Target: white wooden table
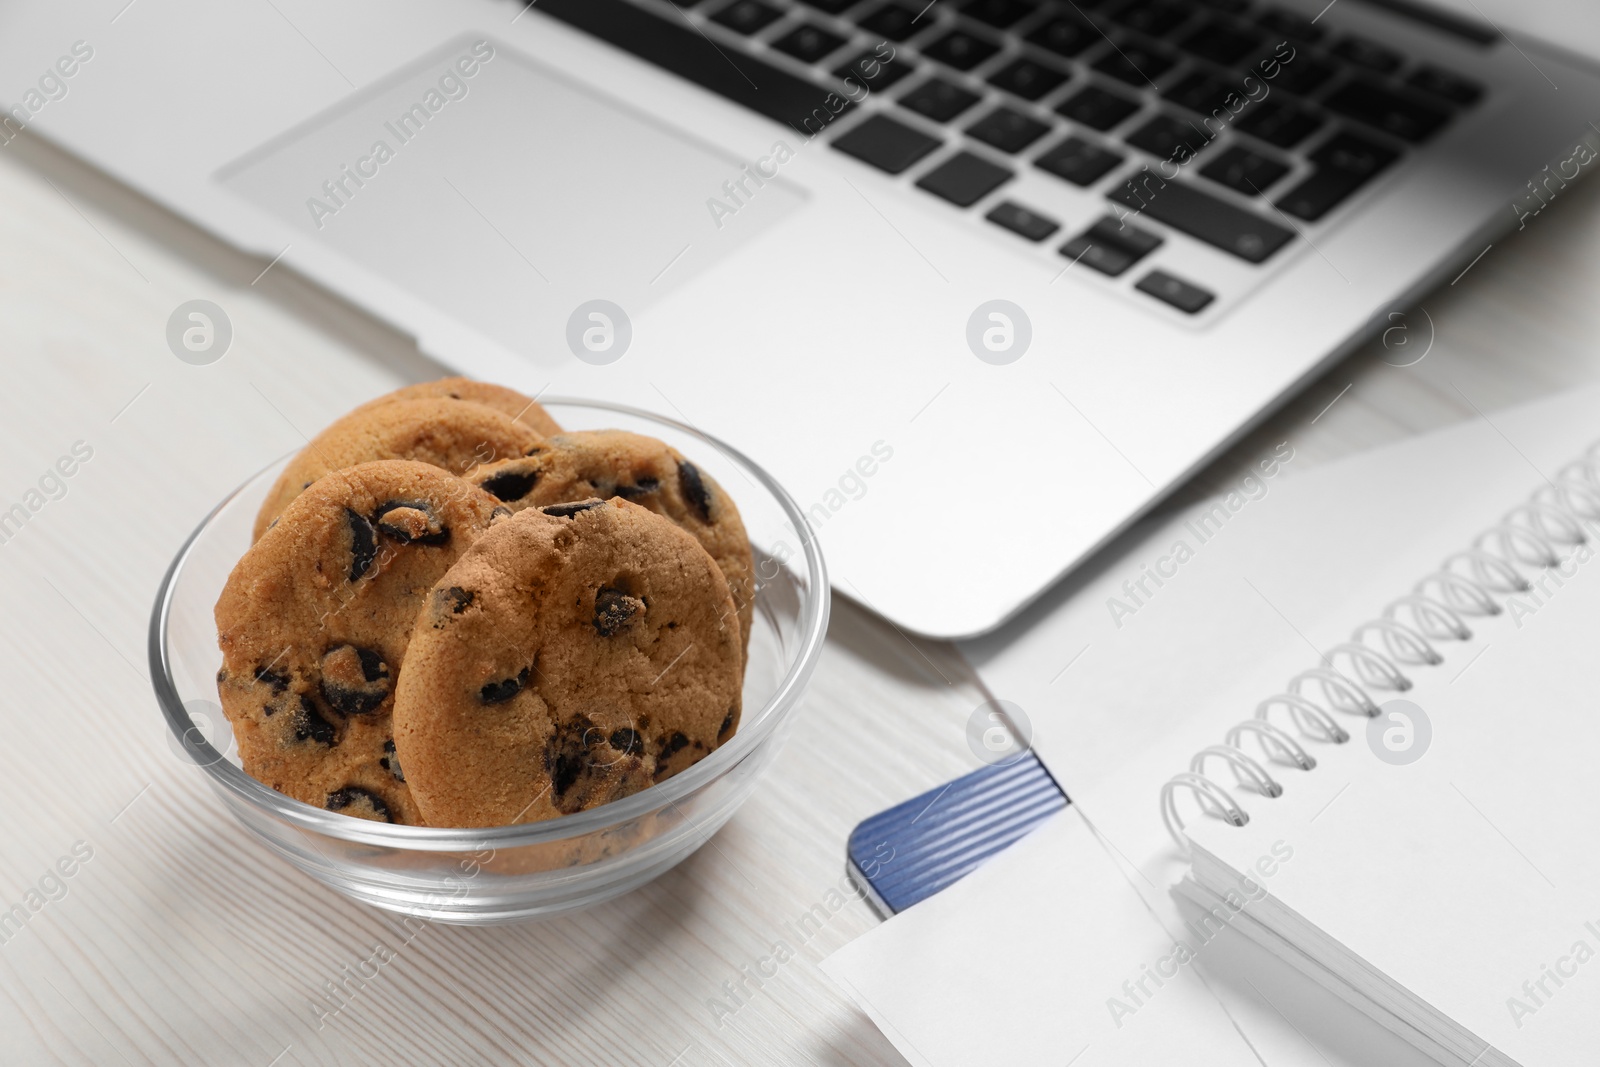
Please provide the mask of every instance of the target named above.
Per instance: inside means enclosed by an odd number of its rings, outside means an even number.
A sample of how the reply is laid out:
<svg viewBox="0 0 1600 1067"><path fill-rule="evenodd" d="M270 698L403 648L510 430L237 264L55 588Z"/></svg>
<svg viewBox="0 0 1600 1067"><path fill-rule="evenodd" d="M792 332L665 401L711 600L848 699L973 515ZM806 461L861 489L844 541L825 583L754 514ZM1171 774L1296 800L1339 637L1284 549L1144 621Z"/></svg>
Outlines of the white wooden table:
<svg viewBox="0 0 1600 1067"><path fill-rule="evenodd" d="M0 811L0 915L19 904L29 920L18 933L0 924L0 1059L7 1064L656 1064L899 1064L898 1054L819 972L817 961L876 922L863 902L849 901L803 944L790 924L842 884L844 838L858 819L975 766L963 729L982 694L950 647L914 640L839 599L828 645L792 739L761 788L710 847L640 892L572 918L503 929L428 928L409 941L392 918L325 891L244 837L169 743L148 686L144 644L152 593L177 544L222 493L360 399L441 372L402 337L288 272L240 254L29 136L0 152L0 512L22 503L28 521L0 529ZM1222 484L1273 442L1293 437L1298 468L1600 377L1600 186L1571 189L1525 231L1500 242L1462 278L1424 301L1437 333L1432 352L1414 367L1393 368L1373 346L1335 368L1184 492ZM196 296L225 304L237 332L229 355L207 368L179 363L163 343L167 315ZM319 1027L318 989L368 959L380 943L396 954L337 1017ZM783 937L798 955L737 1004L726 994ZM67 479L49 475L74 449L93 452Z"/></svg>

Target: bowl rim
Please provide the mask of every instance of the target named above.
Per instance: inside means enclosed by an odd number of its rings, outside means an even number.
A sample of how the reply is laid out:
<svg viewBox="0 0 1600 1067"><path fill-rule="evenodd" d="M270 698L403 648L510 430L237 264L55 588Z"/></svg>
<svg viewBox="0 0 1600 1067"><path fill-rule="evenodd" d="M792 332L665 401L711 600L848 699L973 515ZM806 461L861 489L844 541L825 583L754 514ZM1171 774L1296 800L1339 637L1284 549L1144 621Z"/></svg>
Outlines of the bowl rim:
<svg viewBox="0 0 1600 1067"><path fill-rule="evenodd" d="M758 748L792 712L818 662L827 631L832 599L825 562L806 516L782 485L740 450L686 422L629 405L585 398L535 397L540 403L613 412L669 426L709 445L753 477L772 496L800 538L810 596L802 596L799 624L800 646L780 681L750 729L741 728L730 741L679 774L630 796L585 811L536 822L477 828L410 826L375 822L319 809L270 788L227 760L201 735L178 694L168 655L168 624L176 580L195 545L219 513L264 472L287 456L258 470L220 501L186 538L159 584L151 616L148 643L151 683L167 724L188 756L220 786L236 798L301 828L351 843L426 851L475 850L490 846L510 848L559 841L605 829L669 806L716 779Z"/></svg>

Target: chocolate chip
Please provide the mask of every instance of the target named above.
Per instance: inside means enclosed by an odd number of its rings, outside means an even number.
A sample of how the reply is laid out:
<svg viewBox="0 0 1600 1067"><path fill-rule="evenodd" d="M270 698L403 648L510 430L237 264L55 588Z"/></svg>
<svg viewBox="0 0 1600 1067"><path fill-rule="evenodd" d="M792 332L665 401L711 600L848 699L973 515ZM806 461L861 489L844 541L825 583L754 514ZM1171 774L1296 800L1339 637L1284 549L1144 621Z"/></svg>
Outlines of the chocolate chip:
<svg viewBox="0 0 1600 1067"><path fill-rule="evenodd" d="M681 750L689 745L689 739L681 732L675 731L670 735L663 737L660 741L653 778L658 781L667 776L673 769L671 765L671 757Z"/></svg>
<svg viewBox="0 0 1600 1067"><path fill-rule="evenodd" d="M546 746L544 765L551 778L552 799L557 809L565 813L576 812L584 807L587 793L594 783L587 782L584 789L574 791L574 787L591 769L603 773L605 764L596 764L591 758L590 745L600 740L592 723L586 717L580 716L573 721L557 724Z"/></svg>
<svg viewBox="0 0 1600 1067"><path fill-rule="evenodd" d="M596 593L593 626L601 637L612 637L626 627L636 614L646 607L643 601L628 594L619 588L603 587Z"/></svg>
<svg viewBox="0 0 1600 1067"><path fill-rule="evenodd" d="M386 822L394 822L384 801L370 791L354 786L348 786L329 793L325 803L327 809L333 811L343 811L354 808L349 814L359 817L370 818Z"/></svg>
<svg viewBox="0 0 1600 1067"><path fill-rule="evenodd" d="M557 754L552 772L552 790L558 798L563 797L584 771L588 762L587 751L580 746Z"/></svg>
<svg viewBox="0 0 1600 1067"><path fill-rule="evenodd" d="M434 546L448 544L452 532L436 515L427 502L391 500L379 506L374 515L378 530L401 544L412 544Z"/></svg>
<svg viewBox="0 0 1600 1067"><path fill-rule="evenodd" d="M476 596L475 592L456 586L433 590L430 610L433 630L442 630L451 623L454 617L463 615L468 607L473 604Z"/></svg>
<svg viewBox="0 0 1600 1067"><path fill-rule="evenodd" d="M364 680L368 682L375 682L381 679L388 680L388 668L378 653L367 649L357 649L357 654Z"/></svg>
<svg viewBox="0 0 1600 1067"><path fill-rule="evenodd" d="M530 675L529 669L525 668L515 677L488 683L481 687L479 696L482 704L491 705L509 701L519 693L526 685Z"/></svg>
<svg viewBox="0 0 1600 1067"><path fill-rule="evenodd" d="M615 487L614 494L628 500L633 500L657 491L660 485L659 480L653 477L636 479L635 484L629 485L620 484Z"/></svg>
<svg viewBox="0 0 1600 1067"><path fill-rule="evenodd" d="M720 743L729 733L734 725L735 717L735 709L730 709L724 719L720 727L717 736Z"/></svg>
<svg viewBox="0 0 1600 1067"><path fill-rule="evenodd" d="M631 728L618 728L609 737L581 714L571 721L557 724L546 744L543 765L550 777L552 802L558 811L571 813L627 796L649 785L649 770L642 756L643 743L637 731Z"/></svg>
<svg viewBox="0 0 1600 1067"><path fill-rule="evenodd" d="M537 471L525 471L507 470L496 474L479 483L481 488L503 501L515 501L524 498L534 486L537 479Z"/></svg>
<svg viewBox="0 0 1600 1067"><path fill-rule="evenodd" d="M259 683L268 685L274 694L281 694L287 689L290 679L286 673L274 670L268 667L257 667L254 673L255 680Z"/></svg>
<svg viewBox="0 0 1600 1067"><path fill-rule="evenodd" d="M367 714L379 707L390 692L391 678L388 666L378 652L349 645L342 645L329 650L321 660L322 681L321 691L329 706L341 716L356 716Z"/></svg>
<svg viewBox="0 0 1600 1067"><path fill-rule="evenodd" d="M353 510L346 508L345 511L351 539L351 561L348 580L354 582L361 578L369 569L376 558L377 550L376 536L372 526L367 519Z"/></svg>
<svg viewBox="0 0 1600 1067"><path fill-rule="evenodd" d="M560 518L570 518L581 512L604 506L604 501L598 500L590 500L574 503L563 503L539 508L544 514Z"/></svg>
<svg viewBox="0 0 1600 1067"><path fill-rule="evenodd" d="M302 695L300 699L300 707L295 713L291 722L294 740L298 742L311 741L330 747L335 743L336 731L334 726L321 714L308 696Z"/></svg>
<svg viewBox="0 0 1600 1067"><path fill-rule="evenodd" d="M702 520L709 523L711 519L710 514L712 504L711 493L697 467L686 460L679 460L677 467L681 491L686 501Z"/></svg>
<svg viewBox="0 0 1600 1067"><path fill-rule="evenodd" d="M521 689L521 683L516 677L495 682L487 683L480 688L480 701L487 706L508 701L517 695Z"/></svg>
<svg viewBox="0 0 1600 1067"><path fill-rule="evenodd" d="M390 772L397 781L405 782L405 777L397 757L395 742L391 739L384 742L383 746L384 756L380 757L379 762L382 767Z"/></svg>

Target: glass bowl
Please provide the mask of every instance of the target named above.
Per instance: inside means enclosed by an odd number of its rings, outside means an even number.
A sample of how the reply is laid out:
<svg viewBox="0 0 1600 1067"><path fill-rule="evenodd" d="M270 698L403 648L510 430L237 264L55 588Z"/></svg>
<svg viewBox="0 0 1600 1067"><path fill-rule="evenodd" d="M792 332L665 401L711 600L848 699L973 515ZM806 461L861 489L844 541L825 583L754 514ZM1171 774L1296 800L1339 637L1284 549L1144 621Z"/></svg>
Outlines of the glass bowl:
<svg viewBox="0 0 1600 1067"><path fill-rule="evenodd" d="M584 400L549 400L545 407L567 429L620 428L661 438L710 473L735 499L752 540L758 588L743 691L743 717L737 735L706 757L670 779L605 806L540 822L493 828L453 829L376 823L312 807L268 788L242 771L217 695L215 677L221 663L212 611L229 573L250 543L251 522L288 456L256 475L215 508L179 551L158 591L151 622L148 652L156 697L181 750L205 772L219 799L246 829L299 869L343 894L387 910L451 923L483 924L540 918L586 907L636 888L675 866L708 840L744 801L786 740L800 696L817 662L826 632L830 601L824 561L799 508L775 480L741 453L685 424L626 407Z"/></svg>

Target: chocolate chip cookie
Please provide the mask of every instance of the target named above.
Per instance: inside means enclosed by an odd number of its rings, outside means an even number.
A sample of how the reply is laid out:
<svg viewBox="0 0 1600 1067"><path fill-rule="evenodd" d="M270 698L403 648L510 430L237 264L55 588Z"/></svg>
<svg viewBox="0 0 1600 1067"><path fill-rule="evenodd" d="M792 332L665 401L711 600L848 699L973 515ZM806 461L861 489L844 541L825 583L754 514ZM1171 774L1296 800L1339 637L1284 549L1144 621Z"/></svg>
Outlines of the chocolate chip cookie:
<svg viewBox="0 0 1600 1067"><path fill-rule="evenodd" d="M434 585L497 518L508 522L511 514L488 494L438 467L413 461L378 461L328 473L299 495L236 565L214 610L224 662L217 679L221 702L233 728L245 771L271 787L314 806L370 819L413 824L422 822L392 736L393 694L415 623Z"/></svg>
<svg viewBox="0 0 1600 1067"><path fill-rule="evenodd" d="M523 455L546 439L537 430L501 411L480 403L443 397L420 397L375 403L345 415L315 437L300 454L291 460L267 495L255 523L255 535L258 539L294 498L329 471L377 460L411 460L427 463L461 476L483 464Z"/></svg>
<svg viewBox="0 0 1600 1067"><path fill-rule="evenodd" d="M625 499L594 499L525 510L489 529L435 585L416 623L395 698L395 740L413 797L429 825L489 826L542 820L590 808L632 794L693 764L733 734L740 709L742 655L732 602L722 572L694 537L662 517Z"/></svg>
<svg viewBox="0 0 1600 1067"><path fill-rule="evenodd" d="M502 386L461 377L447 378L406 386L367 402L354 410L361 411L397 400L436 398L457 400L481 404L499 411L528 426L543 436L548 436L561 432L561 428L543 407L531 398L515 390Z"/></svg>
<svg viewBox="0 0 1600 1067"><path fill-rule="evenodd" d="M548 438L528 455L482 465L468 473L468 478L515 510L595 497L621 497L662 515L694 535L722 570L736 606L742 648L747 647L752 622L755 587L752 550L737 508L716 482L675 450L655 438L617 430L565 432Z"/></svg>

